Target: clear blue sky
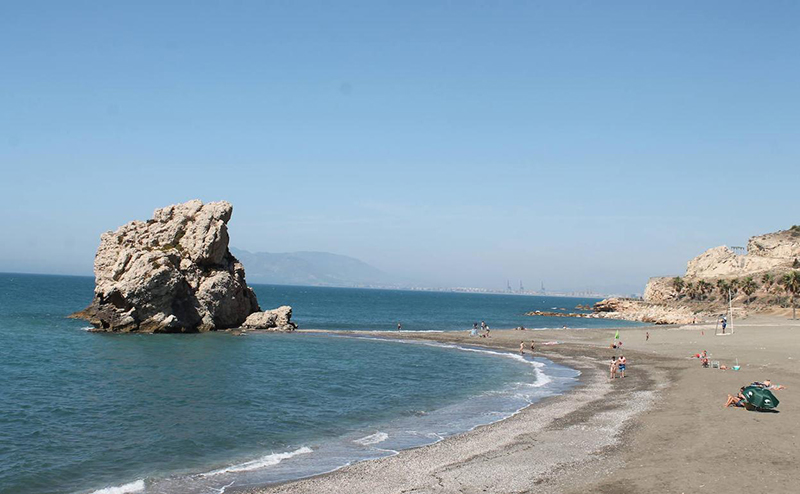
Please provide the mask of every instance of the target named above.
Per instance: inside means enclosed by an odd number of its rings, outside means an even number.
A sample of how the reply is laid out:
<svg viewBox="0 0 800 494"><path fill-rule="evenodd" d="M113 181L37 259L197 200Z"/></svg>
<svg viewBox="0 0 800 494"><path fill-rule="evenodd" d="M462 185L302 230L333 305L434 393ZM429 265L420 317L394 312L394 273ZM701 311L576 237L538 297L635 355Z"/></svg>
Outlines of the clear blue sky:
<svg viewBox="0 0 800 494"><path fill-rule="evenodd" d="M17 2L0 6L0 191L3 201L0 271L89 274L100 233L133 219L147 219L157 207L194 198L230 200L236 209L230 226L233 246L256 251L322 250L358 257L384 270L429 284L504 287L506 279L554 288L641 289L648 276L683 272L687 259L716 244L743 245L747 237L800 223L798 184L800 177L800 3L790 1L650 2L527 1L315 2Z"/></svg>

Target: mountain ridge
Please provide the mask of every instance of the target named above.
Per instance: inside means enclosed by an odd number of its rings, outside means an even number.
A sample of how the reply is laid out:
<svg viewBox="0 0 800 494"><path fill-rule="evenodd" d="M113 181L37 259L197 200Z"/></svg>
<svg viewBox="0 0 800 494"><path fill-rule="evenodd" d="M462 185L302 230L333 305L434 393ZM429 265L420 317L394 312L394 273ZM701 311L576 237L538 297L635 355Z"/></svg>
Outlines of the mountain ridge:
<svg viewBox="0 0 800 494"><path fill-rule="evenodd" d="M348 287L371 286L393 286L398 284L392 276L369 264L353 257L321 251L302 251L277 253L267 252L252 252L242 249L231 247L231 251L246 268L248 282L259 283L287 285L335 286Z"/></svg>

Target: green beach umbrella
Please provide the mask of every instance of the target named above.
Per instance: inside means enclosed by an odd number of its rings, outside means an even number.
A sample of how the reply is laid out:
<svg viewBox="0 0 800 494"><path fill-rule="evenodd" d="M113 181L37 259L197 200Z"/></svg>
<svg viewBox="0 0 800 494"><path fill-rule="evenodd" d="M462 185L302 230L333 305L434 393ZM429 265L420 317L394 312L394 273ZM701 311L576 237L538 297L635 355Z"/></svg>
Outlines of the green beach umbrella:
<svg viewBox="0 0 800 494"><path fill-rule="evenodd" d="M779 400L768 390L757 386L748 386L744 388L743 393L748 404L760 409L773 409L779 404Z"/></svg>
<svg viewBox="0 0 800 494"><path fill-rule="evenodd" d="M619 340L620 336L619 334L619 330L616 330L615 339L618 340Z"/></svg>

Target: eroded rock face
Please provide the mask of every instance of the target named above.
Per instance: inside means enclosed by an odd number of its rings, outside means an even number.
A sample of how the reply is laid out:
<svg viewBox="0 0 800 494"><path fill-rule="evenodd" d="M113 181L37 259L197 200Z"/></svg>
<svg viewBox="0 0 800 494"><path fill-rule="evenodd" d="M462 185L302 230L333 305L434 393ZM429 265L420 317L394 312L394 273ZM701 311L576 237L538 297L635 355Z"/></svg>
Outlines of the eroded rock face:
<svg viewBox="0 0 800 494"><path fill-rule="evenodd" d="M643 298L644 301L650 303L664 303L675 299L678 294L673 285L673 278L667 277L655 277L649 279L644 291Z"/></svg>
<svg viewBox="0 0 800 494"><path fill-rule="evenodd" d="M620 319L657 324L687 324L695 322L696 318L693 312L686 307L674 307L649 303L641 301L616 298L609 298L594 304L595 315L606 318Z"/></svg>
<svg viewBox="0 0 800 494"><path fill-rule="evenodd" d="M751 237L747 245L747 253L743 255L736 255L732 250L725 246L721 246L710 249L688 262L686 274L687 278L707 279L726 278L757 275L764 272L791 268L795 260L800 258L800 232L792 229Z"/></svg>
<svg viewBox="0 0 800 494"><path fill-rule="evenodd" d="M260 311L254 292L246 285L244 268L229 251L227 225L232 213L232 204L223 201L204 204L197 199L156 210L151 220L130 222L114 231L102 234L94 265L96 283L94 299L89 307L74 315L88 320L97 330L123 332L192 332L239 327L252 312Z"/></svg>

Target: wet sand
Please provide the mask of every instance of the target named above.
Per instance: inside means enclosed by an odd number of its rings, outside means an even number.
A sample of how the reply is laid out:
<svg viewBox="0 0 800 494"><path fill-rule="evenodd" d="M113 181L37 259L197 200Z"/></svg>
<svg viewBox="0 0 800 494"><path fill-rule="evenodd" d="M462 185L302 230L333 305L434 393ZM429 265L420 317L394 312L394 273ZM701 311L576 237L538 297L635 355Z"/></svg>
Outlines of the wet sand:
<svg viewBox="0 0 800 494"><path fill-rule="evenodd" d="M566 394L540 401L506 420L393 456L354 464L331 473L284 484L251 490L255 493L381 493L658 492L740 492L753 489L795 493L800 477L798 444L800 372L800 322L780 318L755 317L735 323L733 336L714 336L714 325L703 326L632 328L619 330L629 366L626 379L608 379L608 359L619 352L609 348L615 330L492 331L490 338L472 338L466 333L373 333L378 336L465 343L517 351L520 340L558 341L559 345L538 346L535 354L582 371L581 385ZM780 413L761 413L723 407L728 393L735 394L740 386L769 378L790 388L777 393ZM706 349L711 358L731 367L738 356L740 371L701 368L699 360L687 357ZM645 341L645 331L650 331L650 341Z"/></svg>

